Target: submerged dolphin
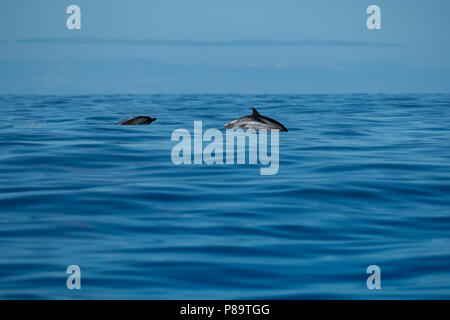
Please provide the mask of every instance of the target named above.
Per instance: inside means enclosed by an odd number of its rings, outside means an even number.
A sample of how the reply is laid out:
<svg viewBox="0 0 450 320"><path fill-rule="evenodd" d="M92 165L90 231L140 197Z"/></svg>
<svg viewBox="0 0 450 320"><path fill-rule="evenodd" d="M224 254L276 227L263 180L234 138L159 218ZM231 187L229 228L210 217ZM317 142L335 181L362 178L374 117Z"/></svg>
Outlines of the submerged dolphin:
<svg viewBox="0 0 450 320"><path fill-rule="evenodd" d="M265 130L272 130L277 129L281 132L286 132L288 131L282 124L275 120L261 115L259 113L255 108L252 108L253 112L251 115L246 116L233 120L228 123L224 125L224 129L242 129Z"/></svg>
<svg viewBox="0 0 450 320"><path fill-rule="evenodd" d="M139 116L137 117L136 117L124 120L118 123L120 125L146 125L151 123L157 120L157 118L153 118L146 116Z"/></svg>

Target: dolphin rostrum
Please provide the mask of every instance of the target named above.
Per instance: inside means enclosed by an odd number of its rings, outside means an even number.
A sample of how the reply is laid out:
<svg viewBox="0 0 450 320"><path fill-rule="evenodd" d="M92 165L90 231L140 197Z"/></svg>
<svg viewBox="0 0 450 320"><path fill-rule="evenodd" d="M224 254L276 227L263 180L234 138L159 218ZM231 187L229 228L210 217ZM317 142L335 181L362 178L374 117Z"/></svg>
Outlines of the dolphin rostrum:
<svg viewBox="0 0 450 320"><path fill-rule="evenodd" d="M124 120L118 123L120 125L147 125L157 120L156 118L152 118L147 116L140 116L136 117Z"/></svg>
<svg viewBox="0 0 450 320"><path fill-rule="evenodd" d="M243 129L264 130L272 130L277 129L281 132L286 132L288 131L282 124L275 120L261 115L255 108L252 108L253 112L251 115L246 116L233 120L228 123L224 125L224 129Z"/></svg>

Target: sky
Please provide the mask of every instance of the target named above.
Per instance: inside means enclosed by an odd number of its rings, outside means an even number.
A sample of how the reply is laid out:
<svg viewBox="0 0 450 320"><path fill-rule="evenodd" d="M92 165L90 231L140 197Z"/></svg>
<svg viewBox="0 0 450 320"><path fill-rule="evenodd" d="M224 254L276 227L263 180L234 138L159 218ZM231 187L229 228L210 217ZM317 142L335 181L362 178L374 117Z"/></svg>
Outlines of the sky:
<svg viewBox="0 0 450 320"><path fill-rule="evenodd" d="M450 0L340 0L153 0L0 0L0 94L40 94L217 93L289 93L298 94L321 93L450 93L450 18ZM66 8L73 3L81 8L81 30L68 30ZM378 5L381 9L381 30L369 30L365 24L369 15L365 12L369 5Z"/></svg>

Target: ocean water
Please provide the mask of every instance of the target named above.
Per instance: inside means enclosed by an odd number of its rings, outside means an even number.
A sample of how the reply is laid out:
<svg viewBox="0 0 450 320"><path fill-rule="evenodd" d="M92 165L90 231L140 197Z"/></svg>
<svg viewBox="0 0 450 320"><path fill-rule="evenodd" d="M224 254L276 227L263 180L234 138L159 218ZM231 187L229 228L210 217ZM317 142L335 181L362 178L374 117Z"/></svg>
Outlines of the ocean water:
<svg viewBox="0 0 450 320"><path fill-rule="evenodd" d="M383 299L450 298L450 95L126 95L82 96L0 96L0 298L45 299ZM177 144L170 139L173 129L184 128L193 131L193 120L203 120L203 128L219 128L232 119L251 113L250 106L256 106L261 114L277 119L290 130L279 135L279 173L269 176L260 175L260 165L173 165L170 151ZM136 115L150 115L159 119L149 126L116 126L117 121ZM81 269L81 290L67 290L68 265L78 265ZM381 270L381 290L367 290L368 265L378 265Z"/></svg>

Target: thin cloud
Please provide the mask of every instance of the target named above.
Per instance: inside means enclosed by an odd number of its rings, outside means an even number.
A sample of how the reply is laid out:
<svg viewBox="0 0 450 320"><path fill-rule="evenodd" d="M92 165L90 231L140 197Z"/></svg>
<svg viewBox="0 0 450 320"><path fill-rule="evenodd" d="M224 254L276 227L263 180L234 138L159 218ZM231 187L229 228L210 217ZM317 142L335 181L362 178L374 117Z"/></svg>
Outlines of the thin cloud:
<svg viewBox="0 0 450 320"><path fill-rule="evenodd" d="M333 47L337 46L348 47L389 46L401 46L402 44L379 42L353 41L339 40L255 40L249 39L245 40L213 41L191 40L178 40L156 39L118 39L96 38L31 38L27 39L19 39L18 42L31 44L66 45L119 45L142 46L168 46L191 47L260 47L264 46L271 47L298 46L318 46Z"/></svg>

